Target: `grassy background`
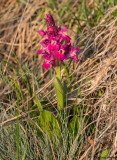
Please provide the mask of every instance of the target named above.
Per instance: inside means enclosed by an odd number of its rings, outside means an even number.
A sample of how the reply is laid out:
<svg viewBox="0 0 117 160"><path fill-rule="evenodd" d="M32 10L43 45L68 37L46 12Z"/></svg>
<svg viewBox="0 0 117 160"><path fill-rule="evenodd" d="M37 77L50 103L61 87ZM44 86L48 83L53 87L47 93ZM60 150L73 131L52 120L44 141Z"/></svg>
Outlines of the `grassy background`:
<svg viewBox="0 0 117 160"><path fill-rule="evenodd" d="M73 0L57 1L51 0L47 1L29 0L2 0L0 7L0 81L0 152L0 156L1 160L12 160L19 159L23 160L54 159L58 160L71 159L78 159L82 160L87 159L109 159L108 157L115 157L117 153L116 115L117 97L117 13L117 4L116 0L90 0ZM81 49L78 55L79 62L74 62L66 61L65 66L62 70L62 79L67 85L68 91L66 94L66 104L63 111L60 113L56 111L57 102L53 85L54 77L54 73L52 70L46 71L42 69L42 56L36 54L34 50L39 50L41 46L39 44L41 37L37 35L37 30L42 29L46 29L46 24L44 18L47 13L52 14L58 25L68 25L69 35L71 36L73 45L78 45ZM59 115L60 118L57 125L60 130L59 137L57 131L53 124L50 124L49 129L47 125L40 125L40 121L39 121L42 109L47 111L51 111L55 118ZM75 115L78 122L79 126L69 127ZM44 116L45 122L49 115L46 117L47 112ZM64 117L62 117L62 112L64 112ZM75 107L77 111L73 112Z"/></svg>

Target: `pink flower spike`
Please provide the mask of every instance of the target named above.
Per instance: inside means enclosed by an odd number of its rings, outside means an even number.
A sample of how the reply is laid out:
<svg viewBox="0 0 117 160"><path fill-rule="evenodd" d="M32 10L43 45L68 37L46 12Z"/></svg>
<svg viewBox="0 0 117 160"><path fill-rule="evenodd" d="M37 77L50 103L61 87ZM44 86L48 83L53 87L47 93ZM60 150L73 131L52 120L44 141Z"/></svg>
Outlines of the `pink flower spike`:
<svg viewBox="0 0 117 160"><path fill-rule="evenodd" d="M59 50L60 46L59 42L58 44L57 41L57 40L53 38L52 40L51 38L51 42L48 46L48 49L51 51L55 50Z"/></svg>
<svg viewBox="0 0 117 160"><path fill-rule="evenodd" d="M38 33L43 37L47 34L42 30L38 30Z"/></svg>
<svg viewBox="0 0 117 160"><path fill-rule="evenodd" d="M54 33L54 28L51 26L50 25L47 29L48 32L53 33Z"/></svg>
<svg viewBox="0 0 117 160"><path fill-rule="evenodd" d="M44 51L42 48L41 50L37 51L38 54L42 54Z"/></svg>
<svg viewBox="0 0 117 160"><path fill-rule="evenodd" d="M61 26L63 27L59 28L59 32L57 33L62 34L67 34L68 33L68 29L64 26Z"/></svg>
<svg viewBox="0 0 117 160"><path fill-rule="evenodd" d="M80 51L80 48L79 47L75 47L77 51L76 52Z"/></svg>
<svg viewBox="0 0 117 160"><path fill-rule="evenodd" d="M45 39L40 42L40 43L43 47L47 47L50 42L48 39Z"/></svg>
<svg viewBox="0 0 117 160"><path fill-rule="evenodd" d="M70 41L72 39L68 36L63 34L62 37L62 38L68 40L66 41Z"/></svg>
<svg viewBox="0 0 117 160"><path fill-rule="evenodd" d="M63 27L67 29L67 25L63 25Z"/></svg>
<svg viewBox="0 0 117 160"><path fill-rule="evenodd" d="M52 16L53 15L47 14L45 19L47 24L47 29L46 31L42 30L39 30L38 32L43 38L44 36L44 40L43 40L39 43L44 47L37 52L38 54L42 54L44 59L43 68L48 69L49 69L51 65L53 69L55 67L57 66L60 66L66 59L71 58L74 60L72 61L78 61L78 58L76 53L81 49L77 47L72 47L71 43L71 39L68 35L67 33L68 33L67 25L61 26L58 27Z"/></svg>
<svg viewBox="0 0 117 160"><path fill-rule="evenodd" d="M58 50L60 51L55 51L55 55L53 55L59 59L57 60L64 60L65 54L64 55L64 50L62 49Z"/></svg>
<svg viewBox="0 0 117 160"><path fill-rule="evenodd" d="M49 37L47 38L50 38L50 33L52 38L52 36L57 36L58 34L58 28L55 26L48 26L47 29L48 35Z"/></svg>
<svg viewBox="0 0 117 160"><path fill-rule="evenodd" d="M73 61L79 61L79 60L75 54L72 58L73 58Z"/></svg>
<svg viewBox="0 0 117 160"><path fill-rule="evenodd" d="M55 22L53 18L50 14L46 14L47 18L45 19L47 23L47 26L55 26Z"/></svg>
<svg viewBox="0 0 117 160"><path fill-rule="evenodd" d="M47 69L47 71L50 67L50 62L46 60L45 60L43 64L43 68Z"/></svg>
<svg viewBox="0 0 117 160"><path fill-rule="evenodd" d="M81 49L77 47L72 48L72 46L70 52L70 57L72 57L74 61L79 61L79 59L77 57L76 52L77 52Z"/></svg>
<svg viewBox="0 0 117 160"><path fill-rule="evenodd" d="M77 47L72 48L74 47L71 47L71 49L70 54L72 58L75 54L76 56L76 52L77 52L81 49Z"/></svg>

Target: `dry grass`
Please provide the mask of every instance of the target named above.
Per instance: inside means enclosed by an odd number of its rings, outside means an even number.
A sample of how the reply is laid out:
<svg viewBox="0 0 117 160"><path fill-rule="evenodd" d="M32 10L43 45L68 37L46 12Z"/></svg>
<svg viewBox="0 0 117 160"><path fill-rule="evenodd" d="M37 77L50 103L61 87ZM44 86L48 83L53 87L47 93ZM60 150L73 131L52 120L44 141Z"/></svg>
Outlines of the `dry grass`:
<svg viewBox="0 0 117 160"><path fill-rule="evenodd" d="M115 23L116 21L117 23L117 18L115 19L109 14L107 13L98 26L97 26L89 31L82 33L79 40L81 44L85 41L85 45L82 49L81 54L79 55L81 62L76 66L76 70L75 71L77 75L74 79L73 81L77 83L79 82L83 82L81 92L82 96L83 94L83 99L87 105L91 107L91 114L93 114L94 120L95 121L96 120L95 126L96 128L95 133L92 138L88 140L91 146L91 149L87 148L87 149L84 153L81 159L83 159L88 153L92 148L92 160L97 151L104 149L111 147L110 157L114 157L117 152L117 127L116 129L117 123L117 27ZM117 6L113 8L111 8L109 13L111 13L115 10L117 10ZM71 93L70 93L71 96L77 94ZM78 104L82 102L78 99ZM107 19L108 15L110 17ZM75 100L75 98L72 99Z"/></svg>
<svg viewBox="0 0 117 160"><path fill-rule="evenodd" d="M95 133L90 136L92 137L87 137L86 142L84 149L79 156L79 160L88 159L89 152L91 155L91 160L99 156L102 151L109 148L110 149L109 156L114 156L117 152L117 17L113 17L113 13L117 10L117 6L114 7L109 9L98 25L90 29L83 23L81 24L83 28L82 32L78 38L74 36L77 31L76 25L77 24L73 25L72 18L69 24L71 28L70 34L72 34L74 40L78 41L78 45L81 46L81 50L78 56L80 60L79 63L75 64L75 71L74 69L75 76L69 85L75 87L74 91L69 93L69 100L74 103L77 90L77 84L81 84L81 91L82 99L79 96L77 104L81 104L82 100L84 101L85 105L90 108L89 114L93 116L93 122L91 122L95 124ZM31 67L33 64L32 60L34 55L34 50L39 49L39 45L40 37L37 37L36 31L40 29L45 28L45 23L43 19L46 13L45 6L52 14L56 13L55 17L60 23L63 19L67 25L69 14L65 14L61 19L58 15L59 9L52 10L49 6L48 1L37 1L24 4L18 3L14 0L3 0L0 7L0 17L2 20L0 26L0 60L5 59L12 64L17 67L16 61L13 56L14 51L22 64L29 60L29 66ZM36 91L37 96L41 92L46 92L45 98L51 96L50 92L48 88L52 83L53 79L46 84L42 84L42 88ZM7 86L1 85L0 95L4 103L4 95L7 96ZM7 120L3 119L1 123L2 125L7 123L7 122L16 120L18 116ZM43 72L42 78L47 78L48 76L47 72ZM41 56L38 56L38 65L41 65ZM8 67L6 64L3 70L5 74ZM93 9L89 19L92 19L94 13ZM76 1L72 3L73 7L77 7ZM22 112L22 114L18 117L26 116L27 114ZM71 78L73 69L71 66L70 76ZM28 103L33 97L33 96L28 98ZM64 5L65 2L62 1L60 5ZM93 2L88 4L87 5L91 6ZM25 88L24 89L25 94L27 94ZM20 106L20 111L23 106L24 105ZM62 73L64 77L64 69ZM32 86L33 84L33 80L31 80ZM9 71L11 75L13 73ZM2 78L0 82L2 84ZM68 105L65 109L69 107Z"/></svg>

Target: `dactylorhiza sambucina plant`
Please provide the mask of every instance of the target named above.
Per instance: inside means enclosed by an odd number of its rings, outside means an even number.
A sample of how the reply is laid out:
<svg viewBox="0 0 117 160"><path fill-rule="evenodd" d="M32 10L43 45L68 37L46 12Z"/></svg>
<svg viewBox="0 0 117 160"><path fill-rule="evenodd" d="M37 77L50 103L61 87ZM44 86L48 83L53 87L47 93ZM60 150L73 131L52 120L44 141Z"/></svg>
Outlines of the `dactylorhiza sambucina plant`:
<svg viewBox="0 0 117 160"><path fill-rule="evenodd" d="M80 50L79 47L73 47L70 42L71 38L67 35L68 31L67 27L66 25L58 27L55 22L52 16L48 14L45 16L47 16L45 20L46 20L47 26L47 31L41 30L38 31L38 33L45 39L40 42L43 48L38 51L38 54L42 54L44 59L43 68L48 69L52 66L52 68L55 68L56 74L55 82L55 86L58 103L58 109L60 109L64 107L64 93L61 81L61 69L61 65L66 59L71 58L74 60L72 61L78 61L78 59L76 53L77 52Z"/></svg>

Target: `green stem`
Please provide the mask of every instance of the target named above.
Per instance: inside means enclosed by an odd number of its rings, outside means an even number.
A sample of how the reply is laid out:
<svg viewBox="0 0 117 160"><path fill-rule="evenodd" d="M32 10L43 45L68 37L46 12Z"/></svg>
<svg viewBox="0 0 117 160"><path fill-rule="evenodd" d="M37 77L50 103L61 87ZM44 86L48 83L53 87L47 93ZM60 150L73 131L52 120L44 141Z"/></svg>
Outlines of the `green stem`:
<svg viewBox="0 0 117 160"><path fill-rule="evenodd" d="M57 106L58 110L62 109L64 106L64 91L61 81L61 73L60 66L56 66L58 67L55 67L56 74L55 83L55 87L57 99L58 105Z"/></svg>
<svg viewBox="0 0 117 160"><path fill-rule="evenodd" d="M60 66L56 66L55 69L56 73L56 77L60 80L61 80L61 67Z"/></svg>

